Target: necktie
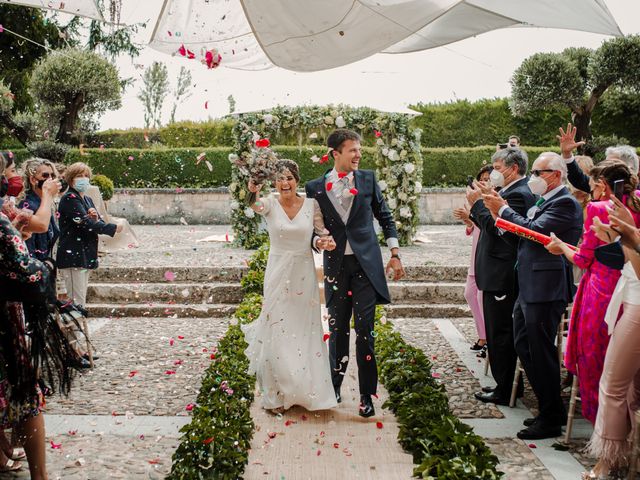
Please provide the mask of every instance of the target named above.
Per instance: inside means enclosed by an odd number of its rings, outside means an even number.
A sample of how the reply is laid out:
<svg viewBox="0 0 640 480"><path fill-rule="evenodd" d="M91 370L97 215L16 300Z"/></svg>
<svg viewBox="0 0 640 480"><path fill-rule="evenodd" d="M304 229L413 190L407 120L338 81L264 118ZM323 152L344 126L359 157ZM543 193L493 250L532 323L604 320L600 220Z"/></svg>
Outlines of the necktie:
<svg viewBox="0 0 640 480"><path fill-rule="evenodd" d="M339 188L335 192L337 196L338 200L345 211L347 211L351 205L352 197L349 192L349 177L344 177L341 179L339 179L338 184Z"/></svg>

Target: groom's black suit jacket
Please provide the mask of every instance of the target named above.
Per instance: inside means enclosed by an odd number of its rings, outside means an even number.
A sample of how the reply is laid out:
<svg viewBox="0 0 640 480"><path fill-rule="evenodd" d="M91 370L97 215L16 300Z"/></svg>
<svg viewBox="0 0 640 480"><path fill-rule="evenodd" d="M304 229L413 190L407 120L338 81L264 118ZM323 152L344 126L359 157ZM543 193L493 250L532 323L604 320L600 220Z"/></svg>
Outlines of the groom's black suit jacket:
<svg viewBox="0 0 640 480"><path fill-rule="evenodd" d="M347 240L363 270L376 291L378 302L382 304L390 303L390 297L385 276L381 253L373 222L374 217L378 220L385 238L397 237L394 219L385 202L377 183L374 172L369 170L356 170L354 174L355 187L358 191L354 198L346 225L329 198L325 186L325 176L307 182L305 188L307 197L316 199L320 206L326 228L334 238L337 246L334 251L324 251L324 273L326 277L333 278L337 277L341 267ZM333 285L325 279L325 296L329 304L333 293Z"/></svg>

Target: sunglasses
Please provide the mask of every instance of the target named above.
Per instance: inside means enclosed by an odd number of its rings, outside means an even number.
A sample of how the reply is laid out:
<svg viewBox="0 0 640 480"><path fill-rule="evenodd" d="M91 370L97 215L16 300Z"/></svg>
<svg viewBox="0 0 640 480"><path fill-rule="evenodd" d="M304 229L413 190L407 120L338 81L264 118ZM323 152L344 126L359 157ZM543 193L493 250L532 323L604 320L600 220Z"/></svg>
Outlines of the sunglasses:
<svg viewBox="0 0 640 480"><path fill-rule="evenodd" d="M56 175L52 173L46 172L44 172L41 174L44 179L52 178L55 179L56 177Z"/></svg>
<svg viewBox="0 0 640 480"><path fill-rule="evenodd" d="M537 177L541 176L542 173L553 172L557 170L549 169L537 169L531 171L531 174Z"/></svg>

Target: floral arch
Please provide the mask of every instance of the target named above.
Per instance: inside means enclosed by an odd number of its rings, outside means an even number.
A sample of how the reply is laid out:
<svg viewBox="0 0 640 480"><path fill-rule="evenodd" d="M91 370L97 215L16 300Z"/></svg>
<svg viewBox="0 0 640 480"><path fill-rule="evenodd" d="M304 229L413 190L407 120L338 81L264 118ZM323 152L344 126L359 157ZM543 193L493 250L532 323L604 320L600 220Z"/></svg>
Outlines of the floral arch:
<svg viewBox="0 0 640 480"><path fill-rule="evenodd" d="M355 108L339 105L329 107L276 107L268 111L239 114L234 129L236 155L240 156L250 151L257 139L281 135L296 136L300 146L309 138L325 136L335 128L349 128L363 135L375 135L375 148L374 159L379 186L395 219L400 245L405 246L411 244L416 231L418 219L418 199L421 191L422 167L423 162L420 149L421 130L411 128L409 124L410 116L406 114L381 112L368 108ZM259 220L246 205L248 177L232 164L232 181L229 187L232 197L232 224L236 244L246 248L256 248L261 242L261 236L258 230ZM317 162L322 160L315 155L308 162Z"/></svg>

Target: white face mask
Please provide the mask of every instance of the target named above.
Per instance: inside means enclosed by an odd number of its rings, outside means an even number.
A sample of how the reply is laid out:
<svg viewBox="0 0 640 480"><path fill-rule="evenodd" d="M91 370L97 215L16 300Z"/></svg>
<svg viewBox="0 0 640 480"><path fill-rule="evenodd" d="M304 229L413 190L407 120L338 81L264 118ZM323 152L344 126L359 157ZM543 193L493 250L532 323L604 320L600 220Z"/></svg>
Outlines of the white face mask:
<svg viewBox="0 0 640 480"><path fill-rule="evenodd" d="M494 170L491 171L490 176L490 181L494 187L503 187L504 185L505 179L503 173L494 169Z"/></svg>
<svg viewBox="0 0 640 480"><path fill-rule="evenodd" d="M530 189L533 194L541 196L546 193L548 187L546 181L542 177L536 176L531 176L530 180L528 181L528 185Z"/></svg>

